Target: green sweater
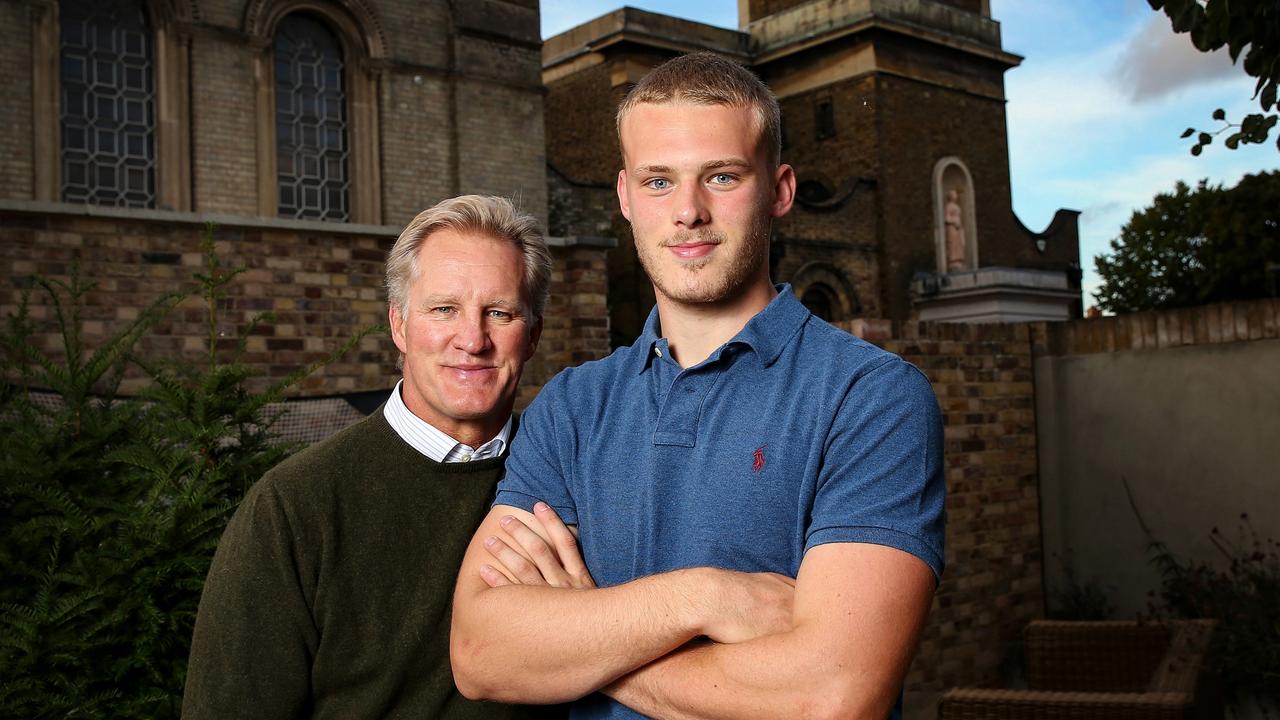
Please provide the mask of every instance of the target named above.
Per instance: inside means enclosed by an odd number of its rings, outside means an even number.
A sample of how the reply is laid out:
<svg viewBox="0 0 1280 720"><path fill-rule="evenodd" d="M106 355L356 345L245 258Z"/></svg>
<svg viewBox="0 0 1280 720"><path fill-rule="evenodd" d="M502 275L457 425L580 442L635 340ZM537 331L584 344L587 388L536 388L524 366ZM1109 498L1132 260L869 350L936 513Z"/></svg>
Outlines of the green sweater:
<svg viewBox="0 0 1280 720"><path fill-rule="evenodd" d="M465 700L453 684L448 649L451 603L456 574L472 534L489 509L504 459L441 465L421 455L394 433L379 408L373 415L280 463L250 489L220 540L203 592L194 633L183 705L184 719L273 718L508 718L546 716L546 711Z"/></svg>

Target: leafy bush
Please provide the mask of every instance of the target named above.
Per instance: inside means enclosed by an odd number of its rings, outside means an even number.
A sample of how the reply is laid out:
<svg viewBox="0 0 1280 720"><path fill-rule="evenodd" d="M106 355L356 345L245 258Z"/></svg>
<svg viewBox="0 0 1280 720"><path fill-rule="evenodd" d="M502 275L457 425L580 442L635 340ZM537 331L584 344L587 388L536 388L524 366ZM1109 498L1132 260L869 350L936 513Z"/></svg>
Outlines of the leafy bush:
<svg viewBox="0 0 1280 720"><path fill-rule="evenodd" d="M1214 527L1209 538L1227 561L1225 569L1206 563L1180 560L1163 542L1152 541L1153 561L1163 576L1158 602L1153 604L1154 614L1191 618L1215 618L1221 621L1214 637L1211 663L1222 679L1227 700L1235 704L1248 695L1274 710L1280 710L1280 542L1259 537L1248 520L1247 514L1241 514L1241 525L1236 539L1230 539Z"/></svg>
<svg viewBox="0 0 1280 720"><path fill-rule="evenodd" d="M160 298L93 353L82 347L78 309L90 286L75 278L68 283L37 279L33 288L49 296L62 337L64 359L56 361L31 343L36 330L28 312L29 288L0 341L0 563L5 577L0 589L0 717L176 718L179 714L190 640L200 592L218 538L244 492L261 475L296 449L272 436L269 405L319 365L303 369L258 394L245 383L257 373L239 362L246 338L263 316L256 317L240 335L232 362L219 363L218 308L229 283L242 269L222 268L206 234L204 274L197 274L198 289ZM201 295L209 311L206 361L194 365L146 360L132 353L138 339L190 295ZM153 381L138 398L112 400L129 363L142 368ZM341 356L375 327L357 334L329 359ZM41 402L33 387L55 392L60 402Z"/></svg>

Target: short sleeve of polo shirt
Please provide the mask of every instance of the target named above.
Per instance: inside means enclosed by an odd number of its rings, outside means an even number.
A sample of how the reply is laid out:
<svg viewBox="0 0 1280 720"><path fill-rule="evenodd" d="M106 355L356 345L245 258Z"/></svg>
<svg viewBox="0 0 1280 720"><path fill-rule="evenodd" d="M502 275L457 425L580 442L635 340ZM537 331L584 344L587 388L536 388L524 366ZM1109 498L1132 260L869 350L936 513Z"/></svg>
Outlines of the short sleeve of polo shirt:
<svg viewBox="0 0 1280 720"><path fill-rule="evenodd" d="M547 383L522 415L505 467L505 477L498 483L495 505L508 505L532 512L534 503L542 501L553 507L561 519L568 525L577 524L577 510L568 486L572 475L571 432L569 428L557 428L557 415L562 423L569 410L563 402L564 382L562 373Z"/></svg>
<svg viewBox="0 0 1280 720"><path fill-rule="evenodd" d="M864 373L849 386L828 435L804 550L826 543L859 542L884 545L908 552L924 561L940 580L943 569L944 501L945 490L942 457L942 417L930 383L918 369L895 356Z"/></svg>

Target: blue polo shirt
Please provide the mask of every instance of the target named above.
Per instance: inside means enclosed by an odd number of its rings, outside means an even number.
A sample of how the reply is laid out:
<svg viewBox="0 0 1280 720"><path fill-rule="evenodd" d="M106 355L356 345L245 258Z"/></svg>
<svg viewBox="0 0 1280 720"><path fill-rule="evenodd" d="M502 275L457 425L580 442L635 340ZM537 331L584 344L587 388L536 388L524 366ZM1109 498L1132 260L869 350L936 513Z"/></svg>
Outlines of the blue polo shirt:
<svg viewBox="0 0 1280 720"><path fill-rule="evenodd" d="M529 509L540 499L554 507L566 523L578 525L583 558L599 587L621 584L641 576L695 566L712 566L743 571L771 571L795 577L808 548L831 542L863 542L890 546L920 557L940 578L943 567L942 419L928 380L910 364L811 315L785 284L773 301L703 363L683 369L671 357L654 309L638 342L601 360L564 370L545 386L524 414L494 503ZM573 717L640 717L598 694L575 703Z"/></svg>

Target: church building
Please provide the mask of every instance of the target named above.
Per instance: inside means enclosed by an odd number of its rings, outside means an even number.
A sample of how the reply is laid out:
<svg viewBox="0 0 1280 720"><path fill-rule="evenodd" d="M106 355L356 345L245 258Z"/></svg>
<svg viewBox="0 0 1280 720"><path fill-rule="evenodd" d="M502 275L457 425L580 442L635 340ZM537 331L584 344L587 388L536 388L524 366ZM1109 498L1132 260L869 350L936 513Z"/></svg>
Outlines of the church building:
<svg viewBox="0 0 1280 720"><path fill-rule="evenodd" d="M827 319L877 318L983 322L1079 318L1081 311L1077 212L1060 210L1044 233L1031 232L1014 216L1011 201L1003 76L1022 59L1002 49L999 23L992 18L987 0L739 0L739 30L729 30L625 7L546 40L542 48L551 226L559 235L617 236L618 248L609 257L609 305L614 344L627 343L638 334L654 296L634 253L626 223L609 200L620 163L613 114L620 97L651 68L677 54L706 49L745 64L765 80L779 98L783 119L783 161L796 168L799 196L791 214L775 224L771 260L774 281L789 282L810 310Z"/></svg>

